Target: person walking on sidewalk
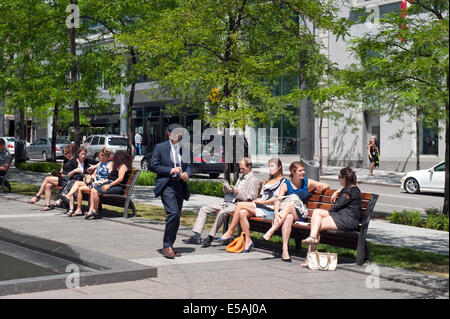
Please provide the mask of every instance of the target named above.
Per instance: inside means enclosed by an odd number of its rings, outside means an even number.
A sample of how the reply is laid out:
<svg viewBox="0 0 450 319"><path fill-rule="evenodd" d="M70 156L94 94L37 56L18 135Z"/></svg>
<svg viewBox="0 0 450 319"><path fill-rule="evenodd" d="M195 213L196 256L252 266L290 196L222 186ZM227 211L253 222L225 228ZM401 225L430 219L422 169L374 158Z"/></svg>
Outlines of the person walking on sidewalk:
<svg viewBox="0 0 450 319"><path fill-rule="evenodd" d="M370 164L370 171L369 175L372 176L373 176L373 171L374 167L379 167L379 149L376 144L376 138L374 137L373 136L370 140L368 147L367 147Z"/></svg>
<svg viewBox="0 0 450 319"><path fill-rule="evenodd" d="M235 186L232 187L230 192L224 185L223 191L225 194L224 202L214 205L209 205L201 207L197 218L193 227L193 236L183 242L190 244L202 244L201 235L203 229L206 223L208 215L213 213L217 213L215 220L209 235L203 242L203 247L209 247L211 244L218 230L224 223L227 217L228 216L235 211L236 205L239 202L250 202L257 198L258 195L259 181L253 173L252 170L252 164L246 156L239 162L239 166L241 174Z"/></svg>
<svg viewBox="0 0 450 319"><path fill-rule="evenodd" d="M142 155L141 145L142 143L142 137L137 130L134 139L135 139L136 151L136 155Z"/></svg>
<svg viewBox="0 0 450 319"><path fill-rule="evenodd" d="M171 259L182 255L173 249L173 247L179 227L183 200L188 200L190 196L189 190L186 181L191 175L191 165L182 161L182 155L180 151L180 142L182 135L182 126L178 124L171 124L168 128L168 140L159 144L155 145L153 152L150 166L150 170L157 174L154 192L156 197L160 196L167 215L163 241L163 255L167 258Z"/></svg>

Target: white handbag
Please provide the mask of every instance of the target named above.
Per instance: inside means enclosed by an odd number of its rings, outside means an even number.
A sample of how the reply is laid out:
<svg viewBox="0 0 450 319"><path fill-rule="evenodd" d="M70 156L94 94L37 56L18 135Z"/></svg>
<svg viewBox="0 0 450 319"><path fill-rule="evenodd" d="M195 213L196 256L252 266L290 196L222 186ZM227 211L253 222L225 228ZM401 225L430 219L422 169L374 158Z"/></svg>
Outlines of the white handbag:
<svg viewBox="0 0 450 319"><path fill-rule="evenodd" d="M334 253L322 253L315 251L311 252L308 252L306 257L307 261L307 266L309 269L316 270L336 270L337 264L338 254Z"/></svg>

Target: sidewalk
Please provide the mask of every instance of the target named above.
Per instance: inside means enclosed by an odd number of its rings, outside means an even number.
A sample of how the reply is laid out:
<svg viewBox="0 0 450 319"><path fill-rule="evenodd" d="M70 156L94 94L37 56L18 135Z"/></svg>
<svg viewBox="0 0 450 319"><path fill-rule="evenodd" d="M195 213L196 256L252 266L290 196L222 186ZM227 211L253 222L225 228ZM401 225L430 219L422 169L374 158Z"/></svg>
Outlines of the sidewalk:
<svg viewBox="0 0 450 319"><path fill-rule="evenodd" d="M401 247L406 247L442 254L449 254L449 236L448 232L388 223L389 222L372 219L369 225L368 233L367 237L369 241L376 243ZM160 198L154 198L154 186L136 186L131 199L139 203L156 205L160 207L163 206ZM216 197L197 194L191 194L190 201L184 201L183 210L198 212L202 206L221 203L223 199ZM22 182L26 180L29 184L40 185L46 174L37 172L21 171L11 167L9 174L9 180Z"/></svg>
<svg viewBox="0 0 450 319"><path fill-rule="evenodd" d="M247 254L232 254L225 252L225 246L214 244L209 248L183 244L182 239L190 237L191 231L186 227L180 227L175 247L184 256L172 260L164 259L161 254L163 223L135 218L107 217L89 222L83 218L67 218L60 209L41 214L39 203L32 205L26 203L27 197L15 194L0 195L1 218L1 227L11 230L15 233L61 242L75 252L87 250L137 264L158 267L157 278L84 287L6 296L6 298L118 298L223 299L288 299L333 298L401 299L406 298L448 298L448 279L383 266L359 267L352 263L340 261L336 272L310 271L299 266L305 257L293 257L293 263L284 263L273 257L270 251L258 248ZM373 275L374 268L379 270L379 287L374 287L368 284L369 275Z"/></svg>

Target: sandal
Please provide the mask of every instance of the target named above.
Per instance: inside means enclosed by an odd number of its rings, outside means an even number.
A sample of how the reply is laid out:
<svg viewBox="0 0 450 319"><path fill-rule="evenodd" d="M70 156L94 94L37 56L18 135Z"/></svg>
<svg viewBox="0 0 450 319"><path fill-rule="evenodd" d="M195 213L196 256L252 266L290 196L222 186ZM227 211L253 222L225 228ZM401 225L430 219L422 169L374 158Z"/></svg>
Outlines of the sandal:
<svg viewBox="0 0 450 319"><path fill-rule="evenodd" d="M44 206L40 211L49 211L53 209L53 207L48 205Z"/></svg>
<svg viewBox="0 0 450 319"><path fill-rule="evenodd" d="M36 195L33 197L29 200L28 199L28 203L33 204L37 202L41 199L40 196L36 196ZM35 199L37 200L34 200Z"/></svg>
<svg viewBox="0 0 450 319"><path fill-rule="evenodd" d="M66 214L68 217L72 217L74 214L74 213L73 209L68 209L70 210L67 210Z"/></svg>
<svg viewBox="0 0 450 319"><path fill-rule="evenodd" d="M76 212L71 215L75 217L77 216L81 216L85 215L83 211L74 211Z"/></svg>
<svg viewBox="0 0 450 319"><path fill-rule="evenodd" d="M60 207L61 205L61 201L59 200L55 200L57 201L53 201L51 202L51 206L56 207Z"/></svg>
<svg viewBox="0 0 450 319"><path fill-rule="evenodd" d="M309 236L309 237L301 241L303 242L301 243L310 244L308 245L317 244L319 243L317 239L318 238L316 238Z"/></svg>
<svg viewBox="0 0 450 319"><path fill-rule="evenodd" d="M85 216L85 219L96 219L98 216L97 212L94 210L93 210Z"/></svg>

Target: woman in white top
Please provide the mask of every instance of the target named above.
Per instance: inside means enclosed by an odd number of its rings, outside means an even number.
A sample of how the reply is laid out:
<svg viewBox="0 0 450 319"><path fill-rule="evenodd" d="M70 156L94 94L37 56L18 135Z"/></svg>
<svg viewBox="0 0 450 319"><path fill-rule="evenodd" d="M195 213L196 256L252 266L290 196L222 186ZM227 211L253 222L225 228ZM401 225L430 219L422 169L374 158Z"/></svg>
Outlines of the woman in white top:
<svg viewBox="0 0 450 319"><path fill-rule="evenodd" d="M246 235L246 240L244 252L249 252L253 246L253 243L250 238L250 229L248 218L253 216L264 217L269 219L273 219L273 207L278 191L284 180L282 169L282 161L278 158L272 158L268 163L270 175L269 178L265 181L261 190L260 197L250 202L238 202L229 228L218 240L219 242L223 242L233 238L233 234L238 224L240 224L242 230Z"/></svg>

